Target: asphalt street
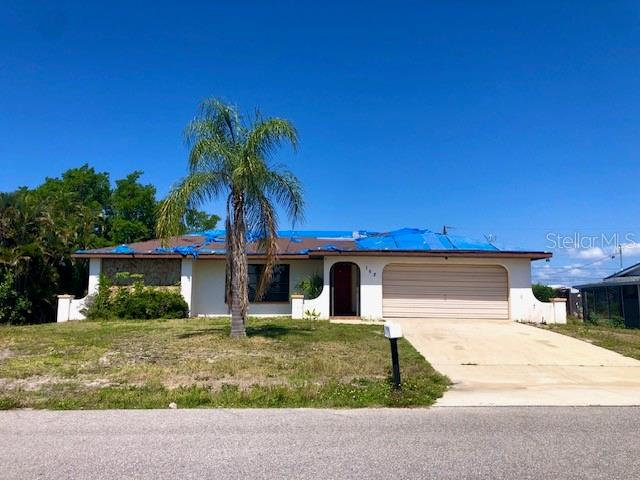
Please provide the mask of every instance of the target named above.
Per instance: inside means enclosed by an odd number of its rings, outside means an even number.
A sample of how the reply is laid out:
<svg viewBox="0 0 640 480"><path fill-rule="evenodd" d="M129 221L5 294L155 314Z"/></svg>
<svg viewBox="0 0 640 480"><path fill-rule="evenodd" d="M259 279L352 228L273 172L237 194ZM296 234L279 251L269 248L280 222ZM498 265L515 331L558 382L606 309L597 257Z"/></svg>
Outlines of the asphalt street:
<svg viewBox="0 0 640 480"><path fill-rule="evenodd" d="M171 410L127 411L0 411L0 479L162 479L169 478L192 479L340 479L439 478L544 479L640 479L640 407L436 407L431 409L401 410L380 409L352 410Z"/></svg>

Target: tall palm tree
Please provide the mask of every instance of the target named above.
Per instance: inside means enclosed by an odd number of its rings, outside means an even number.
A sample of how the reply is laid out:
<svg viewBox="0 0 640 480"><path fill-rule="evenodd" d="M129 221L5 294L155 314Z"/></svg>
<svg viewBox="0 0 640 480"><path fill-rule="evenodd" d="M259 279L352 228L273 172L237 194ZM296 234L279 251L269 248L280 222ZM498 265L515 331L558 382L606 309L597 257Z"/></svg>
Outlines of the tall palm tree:
<svg viewBox="0 0 640 480"><path fill-rule="evenodd" d="M185 137L189 150L189 174L173 187L167 197L160 203L157 224L157 234L163 239L178 235L185 212L215 198L222 197L226 199L226 240L227 284L226 299L231 308L231 336L244 336L249 302L248 295L247 238L257 242L266 259L264 269L256 294L257 300L263 296L271 281L277 253L277 219L276 205L282 207L292 223L301 220L304 206L300 182L291 172L271 163L272 156L283 143L289 143L295 150L298 142L297 131L289 121L277 118L263 118L258 111L254 117L245 122L235 108L217 99L208 99L201 104L199 114L186 126Z"/></svg>

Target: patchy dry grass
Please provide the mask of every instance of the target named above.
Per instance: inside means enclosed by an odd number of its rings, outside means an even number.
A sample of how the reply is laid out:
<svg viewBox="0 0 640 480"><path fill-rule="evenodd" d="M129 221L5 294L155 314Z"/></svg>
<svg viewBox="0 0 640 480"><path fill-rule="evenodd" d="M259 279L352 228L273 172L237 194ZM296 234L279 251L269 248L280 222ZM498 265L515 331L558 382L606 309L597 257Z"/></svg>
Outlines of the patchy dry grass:
<svg viewBox="0 0 640 480"><path fill-rule="evenodd" d="M553 331L574 337L601 347L612 350L626 356L640 360L640 329L628 329L577 322L575 322L565 325L549 325L545 327Z"/></svg>
<svg viewBox="0 0 640 480"><path fill-rule="evenodd" d="M432 404L446 389L448 379L438 374L405 340L399 343L404 386L402 393L394 392L390 386L389 346L380 326L338 325L320 321L295 321L288 319L251 319L246 339L230 339L227 319L190 319L178 320L84 322L16 327L0 327L0 408L163 408L173 401L180 407L215 406L242 407L302 407L424 406Z"/></svg>

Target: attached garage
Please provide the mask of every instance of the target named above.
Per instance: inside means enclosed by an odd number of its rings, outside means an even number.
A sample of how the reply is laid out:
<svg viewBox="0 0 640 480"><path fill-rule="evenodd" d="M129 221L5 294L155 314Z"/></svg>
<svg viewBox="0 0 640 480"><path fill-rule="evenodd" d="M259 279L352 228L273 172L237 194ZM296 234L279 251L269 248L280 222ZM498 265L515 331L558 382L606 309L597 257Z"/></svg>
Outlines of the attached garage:
<svg viewBox="0 0 640 480"><path fill-rule="evenodd" d="M422 318L459 319L509 319L509 303L507 271L499 266L461 265L391 264L386 266L383 272L383 314L385 318Z"/></svg>

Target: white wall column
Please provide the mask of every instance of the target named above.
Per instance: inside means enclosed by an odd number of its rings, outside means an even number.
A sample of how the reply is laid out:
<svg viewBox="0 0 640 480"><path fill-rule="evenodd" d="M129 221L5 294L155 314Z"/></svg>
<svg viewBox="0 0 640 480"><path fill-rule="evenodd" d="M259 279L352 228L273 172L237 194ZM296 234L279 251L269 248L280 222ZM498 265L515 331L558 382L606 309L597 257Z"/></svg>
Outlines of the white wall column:
<svg viewBox="0 0 640 480"><path fill-rule="evenodd" d="M73 295L58 295L57 316L57 323L66 322L70 320L70 316L71 304L74 297Z"/></svg>
<svg viewBox="0 0 640 480"><path fill-rule="evenodd" d="M194 259L186 257L183 257L181 263L181 293L186 302L188 306L189 311L189 315L191 315L192 309L192 294L193 272L193 265Z"/></svg>
<svg viewBox="0 0 640 480"><path fill-rule="evenodd" d="M291 294L291 302L292 310L291 315L292 319L304 319L304 295L296 294Z"/></svg>
<svg viewBox="0 0 640 480"><path fill-rule="evenodd" d="M567 299L563 298L551 298L550 300L553 306L554 316L553 322L557 324L566 324L567 322L566 307Z"/></svg>
<svg viewBox="0 0 640 480"><path fill-rule="evenodd" d="M89 275L87 295L93 295L97 293L100 279L102 262L101 258L90 258L89 263Z"/></svg>

